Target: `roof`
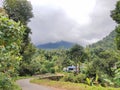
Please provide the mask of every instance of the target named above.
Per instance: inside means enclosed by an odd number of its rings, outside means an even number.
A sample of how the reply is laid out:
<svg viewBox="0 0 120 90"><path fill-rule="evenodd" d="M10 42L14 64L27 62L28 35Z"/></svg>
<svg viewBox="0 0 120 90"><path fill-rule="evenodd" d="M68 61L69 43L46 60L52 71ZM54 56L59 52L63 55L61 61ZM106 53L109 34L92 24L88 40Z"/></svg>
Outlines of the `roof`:
<svg viewBox="0 0 120 90"><path fill-rule="evenodd" d="M72 65L73 66L69 66L66 68L76 68L76 67Z"/></svg>

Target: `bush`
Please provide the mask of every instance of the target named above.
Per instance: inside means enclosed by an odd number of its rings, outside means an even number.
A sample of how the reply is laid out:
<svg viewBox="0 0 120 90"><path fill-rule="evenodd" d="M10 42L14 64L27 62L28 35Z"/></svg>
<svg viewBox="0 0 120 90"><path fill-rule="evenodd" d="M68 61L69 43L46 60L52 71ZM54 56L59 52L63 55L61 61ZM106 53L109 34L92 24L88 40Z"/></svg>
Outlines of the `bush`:
<svg viewBox="0 0 120 90"><path fill-rule="evenodd" d="M70 73L68 75L64 76L62 80L68 82L74 82L75 81L75 77L74 74Z"/></svg>
<svg viewBox="0 0 120 90"><path fill-rule="evenodd" d="M104 74L100 76L99 79L100 84L105 87L110 86L114 86L114 84L111 77L110 77L106 74Z"/></svg>
<svg viewBox="0 0 120 90"><path fill-rule="evenodd" d="M14 81L9 77L8 79L8 76L3 73L0 73L0 90L20 90L18 86L16 85L15 85Z"/></svg>
<svg viewBox="0 0 120 90"><path fill-rule="evenodd" d="M113 80L115 84L115 87L120 87L120 68L119 68L115 70L115 75Z"/></svg>
<svg viewBox="0 0 120 90"><path fill-rule="evenodd" d="M52 68L49 70L51 71L49 72L54 74L55 73L55 69L53 68Z"/></svg>
<svg viewBox="0 0 120 90"><path fill-rule="evenodd" d="M40 70L40 74L43 74L48 73L48 70L44 67L43 66Z"/></svg>
<svg viewBox="0 0 120 90"><path fill-rule="evenodd" d="M86 78L86 75L85 74L81 74L75 75L72 73L70 73L68 74L62 78L62 81L70 82L79 83L84 83Z"/></svg>
<svg viewBox="0 0 120 90"><path fill-rule="evenodd" d="M74 82L77 83L84 83L86 78L86 75L84 74L77 74L79 75L75 76Z"/></svg>

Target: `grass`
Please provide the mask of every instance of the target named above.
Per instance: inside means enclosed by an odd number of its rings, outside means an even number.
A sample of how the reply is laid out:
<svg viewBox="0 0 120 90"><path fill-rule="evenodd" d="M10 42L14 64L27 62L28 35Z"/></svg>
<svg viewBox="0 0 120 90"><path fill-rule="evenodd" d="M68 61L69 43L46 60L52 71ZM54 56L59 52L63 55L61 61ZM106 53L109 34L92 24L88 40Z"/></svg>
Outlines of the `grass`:
<svg viewBox="0 0 120 90"><path fill-rule="evenodd" d="M32 76L19 76L15 78L15 82L16 80L25 79L32 78Z"/></svg>
<svg viewBox="0 0 120 90"><path fill-rule="evenodd" d="M42 80L34 79L30 81L33 83L39 84L43 85L57 88L61 89L70 90L120 90L120 88L114 88L108 87L94 86L89 86L85 84L81 84L68 82L56 81L46 80Z"/></svg>
<svg viewBox="0 0 120 90"><path fill-rule="evenodd" d="M9 89L7 88L8 89L3 88L5 89L1 88L0 89L1 90L23 90L16 84L15 83L13 87L9 87Z"/></svg>

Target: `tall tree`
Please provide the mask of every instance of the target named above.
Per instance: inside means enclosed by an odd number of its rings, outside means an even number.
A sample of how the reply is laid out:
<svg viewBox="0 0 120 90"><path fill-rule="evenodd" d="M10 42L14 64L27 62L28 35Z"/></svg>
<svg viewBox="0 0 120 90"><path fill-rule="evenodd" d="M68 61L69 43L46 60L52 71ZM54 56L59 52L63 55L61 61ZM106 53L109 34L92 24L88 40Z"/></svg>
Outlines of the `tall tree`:
<svg viewBox="0 0 120 90"><path fill-rule="evenodd" d="M9 18L10 18L17 22L20 21L24 26L25 24L26 28L23 40L24 43L23 44L24 46L28 46L27 45L29 42L29 35L31 32L30 28L26 26L28 25L27 24L33 16L32 10L32 6L30 2L31 1L23 0L4 0L3 4L4 10L5 8L6 12L9 16ZM24 49L24 47L23 49L21 52L22 54Z"/></svg>
<svg viewBox="0 0 120 90"><path fill-rule="evenodd" d="M8 13L9 18L13 19L14 21L19 22L19 21L24 25L25 29L25 31L22 42L21 47L20 53L22 56L23 57L20 65L20 69L19 73L21 73L21 70L25 71L23 70L27 68L25 66L23 69L23 63L29 64L28 61L30 62L31 60L31 56L32 58L33 54L30 54L34 52L35 48L32 47L34 47L30 41L30 39L29 34L31 33L31 29L27 26L28 22L30 22L30 20L33 16L32 10L32 6L30 2L31 1L25 0L4 0L3 4L4 10L5 8L7 15Z"/></svg>
<svg viewBox="0 0 120 90"><path fill-rule="evenodd" d="M115 30L116 30L117 33L116 38L117 47L120 51L120 0L118 1L117 1L115 9L111 12L111 16L113 19L118 25Z"/></svg>
<svg viewBox="0 0 120 90"><path fill-rule="evenodd" d="M74 61L76 68L76 72L78 75L80 67L80 63L84 61L85 51L84 53L84 48L82 46L75 44L77 45L75 45L71 48L69 52L70 54L71 59Z"/></svg>
<svg viewBox="0 0 120 90"><path fill-rule="evenodd" d="M21 22L16 23L16 22L10 19L6 16L4 16L0 14L0 90L16 90L16 88L13 89L13 85L12 80L13 76L16 75L16 72L15 72L19 65L20 59L21 59L21 55L19 54L20 50L23 37L24 31L25 30L24 26L19 23Z"/></svg>
<svg viewBox="0 0 120 90"><path fill-rule="evenodd" d="M26 29L24 34L23 43L23 48L22 49L24 50L21 50L21 53L24 53L25 46L27 46L28 45L30 41L29 35L31 32L31 30L28 26L27 28L27 23L31 21L30 20L33 16L32 10L32 6L30 2L31 1L23 0L4 0L3 5L3 6L6 11L6 12L9 16L9 18L10 18L17 22L20 21L24 26L25 24Z"/></svg>
<svg viewBox="0 0 120 90"><path fill-rule="evenodd" d="M116 4L116 5L115 9L111 12L111 17L112 17L115 22L116 20L116 22L118 25L115 30L116 30L117 33L116 38L116 42L118 50L120 50L120 0L118 0ZM119 60L118 65L116 65L117 67L115 71L115 76L114 81L115 79L115 84L118 86L120 86L120 77L118 77L120 74L120 69L119 64L120 66L120 62Z"/></svg>
<svg viewBox="0 0 120 90"><path fill-rule="evenodd" d="M32 10L32 6L30 2L31 1L23 0L4 0L3 5L4 8L9 16L9 18L10 18L16 21L16 22L21 21L21 23L26 25L30 20L30 18L34 17L33 16Z"/></svg>

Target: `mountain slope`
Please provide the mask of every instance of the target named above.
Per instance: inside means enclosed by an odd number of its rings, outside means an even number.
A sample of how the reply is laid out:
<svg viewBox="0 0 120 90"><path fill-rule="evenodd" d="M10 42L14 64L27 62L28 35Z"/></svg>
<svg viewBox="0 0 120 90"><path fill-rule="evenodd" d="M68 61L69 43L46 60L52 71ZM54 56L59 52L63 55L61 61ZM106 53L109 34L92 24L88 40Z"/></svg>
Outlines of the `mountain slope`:
<svg viewBox="0 0 120 90"><path fill-rule="evenodd" d="M104 38L96 43L93 44L89 46L92 48L101 47L104 49L115 49L116 51L116 47L115 40L116 32L114 31L112 31L109 35Z"/></svg>
<svg viewBox="0 0 120 90"><path fill-rule="evenodd" d="M73 43L64 41L60 41L60 42L53 43L49 43L36 46L39 48L46 49L53 49L64 48L68 49L66 48L70 48L75 44Z"/></svg>

